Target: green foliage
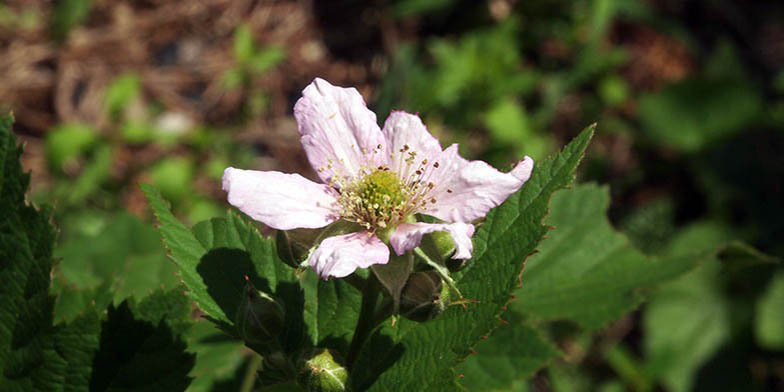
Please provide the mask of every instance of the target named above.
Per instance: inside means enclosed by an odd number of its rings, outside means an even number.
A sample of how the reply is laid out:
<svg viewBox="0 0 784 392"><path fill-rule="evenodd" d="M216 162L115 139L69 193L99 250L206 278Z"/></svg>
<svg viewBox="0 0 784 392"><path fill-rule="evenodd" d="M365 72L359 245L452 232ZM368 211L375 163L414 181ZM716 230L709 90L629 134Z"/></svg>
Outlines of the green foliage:
<svg viewBox="0 0 784 392"><path fill-rule="evenodd" d="M157 233L154 229L132 216L124 213L92 216L83 214L66 221L63 229L69 236L55 251L55 256L61 260L55 269L54 280L55 291L59 294L55 307L55 319L60 320L70 320L93 304L101 309L112 303L117 305L127 298L134 297L140 300L159 289L169 290L176 287L175 266L167 261ZM89 226L83 221L90 221Z"/></svg>
<svg viewBox="0 0 784 392"><path fill-rule="evenodd" d="M105 105L106 109L113 118L118 118L120 114L133 100L137 98L140 93L141 87L141 81L138 75L129 73L115 78L107 88L105 94Z"/></svg>
<svg viewBox="0 0 784 392"><path fill-rule="evenodd" d="M47 134L46 147L47 160L53 168L60 170L64 170L66 166L73 165L78 157L89 149L98 141L98 137L93 129L87 125L81 124L64 124L55 128Z"/></svg>
<svg viewBox="0 0 784 392"><path fill-rule="evenodd" d="M117 307L109 306L107 317L101 324L100 347L93 361L93 375L90 381L90 390L161 391L184 390L191 381L187 376L194 364L195 356L186 352L186 344L180 335L189 325L189 303L183 294L176 291L160 292L138 303L126 301Z"/></svg>
<svg viewBox="0 0 784 392"><path fill-rule="evenodd" d="M457 372L462 374L461 383L470 390L483 391L508 391L515 382L527 380L539 369L550 361L561 356L561 352L537 329L525 323L519 315L514 312L510 312L503 316L509 325L503 325L493 332L491 337L478 343L474 349L477 353L464 363L457 367Z"/></svg>
<svg viewBox="0 0 784 392"><path fill-rule="evenodd" d="M692 257L677 257L657 259L649 259L630 245L627 239L613 230L606 218L609 196L607 189L591 185L583 185L573 190L557 193L553 198L550 216L546 222L554 228L538 249L538 253L530 257L522 274L523 287L517 291L518 300L513 303L514 308L532 318L547 321L565 319L574 321L586 329L597 329L635 308L644 300L639 290L676 276L692 267L697 260Z"/></svg>
<svg viewBox="0 0 784 392"><path fill-rule="evenodd" d="M784 350L784 312L781 310L784 309L784 273L779 272L771 281L763 297L760 298L757 304L757 310L755 324L755 330L757 339L761 346L774 350Z"/></svg>
<svg viewBox="0 0 784 392"><path fill-rule="evenodd" d="M723 297L716 286L716 278L721 269L718 262L713 261L704 264L690 273L663 287L652 299L645 314L646 346L647 352L654 374L662 378L670 390L677 391L685 391L690 390L693 372L712 355L729 336L729 318L726 307L727 299Z"/></svg>
<svg viewBox="0 0 784 392"><path fill-rule="evenodd" d="M478 369L493 375L492 387L500 390L525 380L534 371L563 354L554 349L541 328L549 321L570 320L588 330L600 328L641 304L644 290L690 269L699 259L695 257L675 256L658 259L648 258L632 247L624 237L613 229L606 216L609 200L608 189L589 184L554 193L550 205L550 213L544 222L553 229L526 262L521 278L522 285L515 293L516 299L510 305L509 323L513 326L506 334L494 334L485 342L477 346L478 355L469 359L461 369L466 369L463 383L468 386L478 386L488 382ZM532 351L528 356L516 357L525 352L520 349L512 350L507 346L511 340L521 346L530 347ZM490 350L486 357L482 344ZM522 369L519 374L512 371L515 367ZM489 364L494 364L496 371L492 372Z"/></svg>
<svg viewBox="0 0 784 392"><path fill-rule="evenodd" d="M87 17L92 6L93 0L64 0L57 3L52 16L52 22L51 26L53 35L56 39L61 41L65 39L72 28L82 23Z"/></svg>
<svg viewBox="0 0 784 392"><path fill-rule="evenodd" d="M671 282L664 284L652 295L644 316L643 324L646 333L645 346L649 372L672 391L686 391L692 389L696 371L708 361L738 331L750 327L752 316L750 312L751 305L736 282L742 280L754 286L756 272L769 277L769 272L758 268L775 265L775 260L739 243L727 243L730 237L727 228L715 223L704 222L687 227L680 232L664 252L668 257L687 254L702 261L698 267ZM730 295L729 290L734 286L735 293Z"/></svg>
<svg viewBox="0 0 784 392"><path fill-rule="evenodd" d="M665 251L667 244L676 230L674 220L675 213L673 200L668 197L662 197L651 201L631 212L620 222L619 227L622 232L627 235L631 243L637 248L647 254L658 255Z"/></svg>
<svg viewBox="0 0 784 392"><path fill-rule="evenodd" d="M166 198L174 200L181 200L187 195L192 194L192 188L191 184L194 173L193 163L187 157L173 157L162 160L150 169L151 182L157 187Z"/></svg>
<svg viewBox="0 0 784 392"><path fill-rule="evenodd" d="M445 8L455 3L455 0L400 0L395 2L393 9L396 17L404 17L409 15L426 13Z"/></svg>
<svg viewBox="0 0 784 392"><path fill-rule="evenodd" d="M305 295L305 307L304 320L308 328L307 333L314 347L331 347L347 353L354 333L354 329L357 324L361 303L361 292L343 280L334 280L326 281L319 279L313 271L307 270L302 282Z"/></svg>
<svg viewBox="0 0 784 392"><path fill-rule="evenodd" d="M755 91L742 81L726 80L694 79L670 86L659 92L649 94L640 98L640 119L647 135L658 143L686 152L695 152L710 144L739 132L752 121L756 119L761 109L761 100Z"/></svg>
<svg viewBox="0 0 784 392"><path fill-rule="evenodd" d="M55 329L52 324L52 308L55 300L49 295L50 271L54 261L51 254L54 238L54 229L50 226L48 213L40 212L26 202L25 196L30 176L23 174L19 159L21 152L11 131L12 117L4 114L0 119L0 208L3 212L0 222L0 295L3 299L0 305L0 383L8 391L54 390L73 382L71 378L89 378L89 368L74 361L73 366L67 362L69 358L82 359L81 349L90 350L74 342L83 339L77 330L63 328ZM59 353L55 345L55 336L65 339L59 343L67 350ZM68 375L65 370L74 370L74 374Z"/></svg>
<svg viewBox="0 0 784 392"><path fill-rule="evenodd" d="M96 305L81 307L68 323L54 325L55 298L50 295L50 279L53 262L54 229L49 222L49 214L37 210L24 199L30 177L23 174L18 158L21 152L10 130L11 116L3 116L0 120L0 207L4 212L0 225L0 293L3 299L0 312L0 385L7 391L79 391L118 388L126 390L159 390L184 389L190 381L186 376L193 364L193 356L185 352L186 347L179 336L189 325L190 305L178 291L158 292L139 302L123 302L119 308L111 307L107 319L102 322Z"/></svg>
<svg viewBox="0 0 784 392"><path fill-rule="evenodd" d="M454 367L470 354L470 348L499 325L498 317L503 310L517 281L525 256L532 252L547 230L542 224L552 192L571 183L576 168L593 134L593 126L578 136L558 155L539 164L532 177L521 190L488 215L484 224L475 235L474 260L457 277L458 287L465 297L477 301L466 308L452 306L436 319L424 324L401 320L394 327L385 323L373 333L361 351L353 370L351 383L355 389L385 390L406 389L449 390L455 387Z"/></svg>
<svg viewBox="0 0 784 392"><path fill-rule="evenodd" d="M141 187L146 195L159 223L159 229L170 256L179 268L179 275L187 289L189 295L210 320L214 321L226 332L235 335L234 316L239 306L246 275L257 288L286 304L286 318L280 342L287 350L296 350L301 343L303 330L302 321L303 294L293 270L278 258L273 241L260 235L251 224L234 213L230 213L224 218L217 218L197 224L192 230L187 228L174 217L158 191L147 185Z"/></svg>
<svg viewBox="0 0 784 392"><path fill-rule="evenodd" d="M223 80L226 87L230 89L239 88L244 84L248 83L254 74L262 74L275 67L286 58L286 53L284 49L276 46L259 47L256 41L253 37L253 33L248 25L239 25L234 32L233 49L233 54L238 66L229 70L223 75Z"/></svg>
<svg viewBox="0 0 784 392"><path fill-rule="evenodd" d="M189 351L196 353L196 363L189 376L194 380L189 386L188 391L195 392L207 392L213 390L237 390L237 388L220 389L220 385L230 384L234 381L236 372L243 370L241 366L247 355L243 342L229 337L214 326L214 324L205 320L200 320L193 324L186 335Z"/></svg>
<svg viewBox="0 0 784 392"><path fill-rule="evenodd" d="M515 102L507 99L500 102L490 108L486 115L485 122L488 129L491 135L497 142L503 146L509 146L513 147L518 155L529 155L536 161L547 156L549 152L553 150L552 142L550 139L535 132L530 123L529 116L523 107Z"/></svg>

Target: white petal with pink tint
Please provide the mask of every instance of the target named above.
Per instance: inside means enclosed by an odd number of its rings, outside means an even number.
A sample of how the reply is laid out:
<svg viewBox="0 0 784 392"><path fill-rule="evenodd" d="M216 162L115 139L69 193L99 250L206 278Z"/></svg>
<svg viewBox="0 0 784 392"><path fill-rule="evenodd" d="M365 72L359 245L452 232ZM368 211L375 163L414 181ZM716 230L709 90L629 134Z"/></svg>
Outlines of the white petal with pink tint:
<svg viewBox="0 0 784 392"><path fill-rule="evenodd" d="M413 223L405 223L398 226L395 231L390 237L390 243L397 254L401 255L408 251L417 247L420 243L424 235L430 233L437 231L445 231L450 234L456 245L456 250L453 259L465 259L470 258L473 250L471 238L474 233L474 226L471 224L459 223L445 224Z"/></svg>
<svg viewBox="0 0 784 392"><path fill-rule="evenodd" d="M459 156L456 145L452 145L444 151L440 159L444 171L437 173L435 179L436 187L431 194L437 203L429 204L422 212L448 222L469 222L484 217L489 210L501 204L510 195L518 190L528 178L533 167L533 161L527 157L510 173L502 173L483 161L469 161Z"/></svg>
<svg viewBox="0 0 784 392"><path fill-rule="evenodd" d="M359 268L366 268L376 264L386 264L389 259L389 248L375 236L365 231L325 238L311 254L308 260L309 264L322 279L333 277L341 278L349 275Z"/></svg>
<svg viewBox="0 0 784 392"><path fill-rule="evenodd" d="M304 89L302 97L295 104L294 111L303 147L311 164L325 183L329 183L333 175L355 177L363 166L374 167L386 163L386 142L377 123L375 114L367 108L363 98L356 89L337 87L322 79L318 78Z"/></svg>
<svg viewBox="0 0 784 392"><path fill-rule="evenodd" d="M404 180L416 170L424 159L428 159L428 164L423 166L430 170L442 151L439 142L428 131L418 116L401 111L393 111L385 122L382 132L386 139L390 156L388 168L399 174L400 178ZM411 152L417 153L413 165L407 165L406 160Z"/></svg>
<svg viewBox="0 0 784 392"><path fill-rule="evenodd" d="M297 174L289 174L273 171L258 171L237 169L230 167L223 172L223 190L228 193L228 202L252 218L276 229L285 230L300 228L321 228L337 220L335 192L326 185L314 183Z"/></svg>
<svg viewBox="0 0 784 392"><path fill-rule="evenodd" d="M523 160L517 163L513 169L509 173L523 183L525 183L530 177L532 173L534 165L534 160L526 155Z"/></svg>

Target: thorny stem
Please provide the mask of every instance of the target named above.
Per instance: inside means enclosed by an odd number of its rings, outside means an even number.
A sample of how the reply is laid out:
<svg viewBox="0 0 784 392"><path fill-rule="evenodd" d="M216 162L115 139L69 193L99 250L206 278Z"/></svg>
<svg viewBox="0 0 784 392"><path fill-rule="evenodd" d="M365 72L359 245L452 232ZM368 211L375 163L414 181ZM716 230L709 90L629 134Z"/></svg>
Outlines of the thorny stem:
<svg viewBox="0 0 784 392"><path fill-rule="evenodd" d="M378 297L380 293L378 280L372 272L365 282L363 290L363 294L359 318L354 333L347 358L347 365L350 369L355 361L364 342L372 330L376 326L375 313L375 309Z"/></svg>

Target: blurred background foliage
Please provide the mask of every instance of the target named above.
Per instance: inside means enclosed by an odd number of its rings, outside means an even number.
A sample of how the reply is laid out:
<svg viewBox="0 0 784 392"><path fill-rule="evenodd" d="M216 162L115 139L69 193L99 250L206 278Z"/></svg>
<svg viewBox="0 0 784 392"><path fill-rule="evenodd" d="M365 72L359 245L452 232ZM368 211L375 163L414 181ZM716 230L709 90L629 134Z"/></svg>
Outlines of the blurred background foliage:
<svg viewBox="0 0 784 392"><path fill-rule="evenodd" d="M382 120L393 109L418 112L443 144L460 143L461 153L506 168L525 153L538 160L555 151L588 123L598 122L597 135L583 165L579 181L609 184L608 206L597 200L584 205L607 215L590 216L629 260L680 258L689 252L707 251L691 271L643 291L649 300L610 324L585 318L540 314L551 342L517 351L487 343L460 371L471 390L601 391L784 390L784 269L771 261L784 255L784 3L765 1L565 0L398 0L380 1L340 0L202 0L196 1L6 0L0 6L0 106L15 113L17 133L25 143L24 168L32 171L32 198L52 206L60 231L55 255L61 259L53 279L56 320L72 320L88 305L100 308L177 286L137 183L153 183L186 221L193 223L223 213L226 207L219 180L225 166L304 173L313 178L299 144L291 110L303 87L318 75L340 85L358 87ZM236 390L243 380L248 351L237 342L222 338L210 324L197 321L187 332L188 345L197 352L193 391ZM539 333L530 327L537 308L527 308L524 285L499 336L510 342ZM518 351L544 358L547 366L538 361L506 361Z"/></svg>

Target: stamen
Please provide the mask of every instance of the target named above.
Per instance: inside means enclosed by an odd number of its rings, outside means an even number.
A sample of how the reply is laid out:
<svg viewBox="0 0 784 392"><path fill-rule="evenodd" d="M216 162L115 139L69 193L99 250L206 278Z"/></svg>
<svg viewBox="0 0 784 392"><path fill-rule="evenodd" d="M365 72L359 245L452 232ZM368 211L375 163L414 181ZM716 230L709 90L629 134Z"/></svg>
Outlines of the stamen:
<svg viewBox="0 0 784 392"><path fill-rule="evenodd" d="M428 179L433 176L434 170L428 167L429 159L424 159L418 162L416 158L418 154L407 144L399 149L400 157L396 157L394 152L390 153L390 161L397 171L393 171L389 166L373 164L375 160L364 150L368 164L362 165L356 175L349 175L334 173L330 181L331 186L337 184L340 218L357 223L372 233L378 230L393 227L407 219L412 214L428 210L428 204L436 204L436 199L428 194L437 186ZM371 153L379 152L383 146L379 144ZM333 160L328 160L327 169L332 170ZM439 162L432 162L433 168L438 168ZM340 169L342 165L335 165Z"/></svg>

